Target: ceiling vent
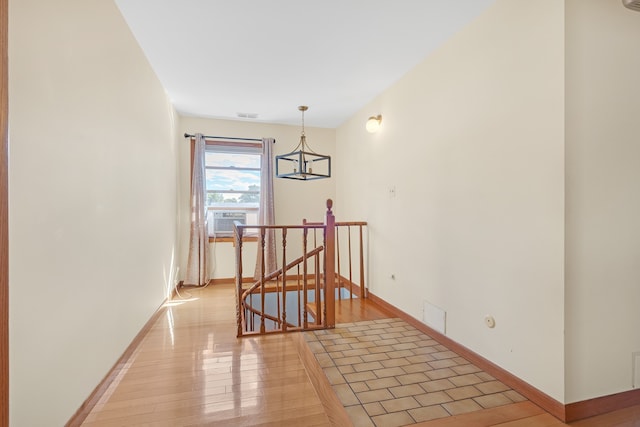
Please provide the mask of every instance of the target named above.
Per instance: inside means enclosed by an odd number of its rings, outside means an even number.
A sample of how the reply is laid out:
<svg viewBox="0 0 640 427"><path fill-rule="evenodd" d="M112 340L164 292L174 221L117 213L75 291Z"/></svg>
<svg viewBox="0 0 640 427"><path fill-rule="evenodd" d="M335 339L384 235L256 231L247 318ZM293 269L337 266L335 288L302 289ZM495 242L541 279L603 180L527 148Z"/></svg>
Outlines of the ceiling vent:
<svg viewBox="0 0 640 427"><path fill-rule="evenodd" d="M253 119L257 119L258 117L258 113L251 113L237 112L236 115L240 118ZM640 10L639 8L638 10Z"/></svg>
<svg viewBox="0 0 640 427"><path fill-rule="evenodd" d="M623 5L627 8L635 11L639 11L640 13L640 0L622 0Z"/></svg>

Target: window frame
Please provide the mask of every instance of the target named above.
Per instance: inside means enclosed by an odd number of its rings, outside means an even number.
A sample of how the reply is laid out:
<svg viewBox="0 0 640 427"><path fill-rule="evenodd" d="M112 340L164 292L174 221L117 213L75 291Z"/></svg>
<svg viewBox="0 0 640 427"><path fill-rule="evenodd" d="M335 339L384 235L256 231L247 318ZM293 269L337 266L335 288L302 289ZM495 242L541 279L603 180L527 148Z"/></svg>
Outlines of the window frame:
<svg viewBox="0 0 640 427"><path fill-rule="evenodd" d="M225 139L210 139L206 138L205 141L205 154L208 147L228 147L254 149L259 152L260 158L262 157L262 142L228 141L223 140ZM207 210L218 211L250 211L259 212L259 208L235 207L231 206L219 207L211 207L207 206ZM195 138L191 138L190 175L190 185L192 185L193 168L195 155ZM209 242L231 242L235 243L234 237L226 236L221 236L209 235ZM243 241L257 241L257 236L245 235L243 237ZM260 167L260 172L262 175L262 171ZM260 198L262 193L260 192Z"/></svg>

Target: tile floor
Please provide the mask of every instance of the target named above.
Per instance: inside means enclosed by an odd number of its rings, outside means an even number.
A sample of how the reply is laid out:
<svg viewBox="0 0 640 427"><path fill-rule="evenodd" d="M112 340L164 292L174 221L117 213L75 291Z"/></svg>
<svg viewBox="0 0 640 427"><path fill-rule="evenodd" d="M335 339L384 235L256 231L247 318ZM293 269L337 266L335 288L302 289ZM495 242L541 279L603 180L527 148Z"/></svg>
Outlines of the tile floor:
<svg viewBox="0 0 640 427"><path fill-rule="evenodd" d="M355 426L396 427L495 407L527 400L516 392L426 335L400 319L382 319L337 325L333 330L305 332L305 339Z"/></svg>

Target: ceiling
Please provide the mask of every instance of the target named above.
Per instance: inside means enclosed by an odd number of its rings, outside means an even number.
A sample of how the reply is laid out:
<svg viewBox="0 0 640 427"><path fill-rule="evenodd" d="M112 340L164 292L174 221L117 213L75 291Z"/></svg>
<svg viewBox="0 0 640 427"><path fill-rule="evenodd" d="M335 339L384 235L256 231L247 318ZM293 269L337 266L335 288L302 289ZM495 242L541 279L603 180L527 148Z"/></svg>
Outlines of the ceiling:
<svg viewBox="0 0 640 427"><path fill-rule="evenodd" d="M305 125L335 128L386 89L489 6L493 0L163 0L115 0L122 13L177 110L184 115L300 125L299 105L309 105L309 111L305 113ZM239 118L238 114L257 114L257 118Z"/></svg>

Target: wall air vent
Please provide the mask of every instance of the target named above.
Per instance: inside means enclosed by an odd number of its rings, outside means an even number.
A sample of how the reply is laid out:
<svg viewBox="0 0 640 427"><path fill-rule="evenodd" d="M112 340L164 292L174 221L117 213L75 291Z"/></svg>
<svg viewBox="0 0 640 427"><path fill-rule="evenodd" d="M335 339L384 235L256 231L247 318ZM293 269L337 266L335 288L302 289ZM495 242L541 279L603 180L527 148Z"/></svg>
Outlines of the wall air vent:
<svg viewBox="0 0 640 427"><path fill-rule="evenodd" d="M629 9L640 12L640 0L622 0L624 6Z"/></svg>

